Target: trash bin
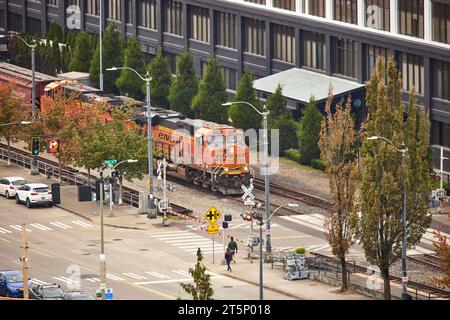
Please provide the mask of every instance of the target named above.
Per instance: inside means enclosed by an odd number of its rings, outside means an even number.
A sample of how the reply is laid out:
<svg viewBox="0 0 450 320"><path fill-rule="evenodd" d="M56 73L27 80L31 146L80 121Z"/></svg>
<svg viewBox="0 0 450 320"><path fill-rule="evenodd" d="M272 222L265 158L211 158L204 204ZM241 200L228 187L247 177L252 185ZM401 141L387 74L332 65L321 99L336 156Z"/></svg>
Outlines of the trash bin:
<svg viewBox="0 0 450 320"><path fill-rule="evenodd" d="M91 193L91 188L88 186L78 186L78 201L81 202L89 202L92 200Z"/></svg>
<svg viewBox="0 0 450 320"><path fill-rule="evenodd" d="M51 185L52 197L52 201L53 205L61 204L60 183L55 183Z"/></svg>

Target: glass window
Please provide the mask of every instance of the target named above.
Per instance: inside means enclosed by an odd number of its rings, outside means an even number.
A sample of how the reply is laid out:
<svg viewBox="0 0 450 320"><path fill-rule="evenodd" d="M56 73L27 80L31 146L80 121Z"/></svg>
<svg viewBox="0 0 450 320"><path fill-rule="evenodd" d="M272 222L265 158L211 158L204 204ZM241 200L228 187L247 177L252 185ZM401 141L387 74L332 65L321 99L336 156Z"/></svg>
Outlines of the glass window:
<svg viewBox="0 0 450 320"><path fill-rule="evenodd" d="M121 4L119 0L108 0L108 7L107 18L118 21L121 21Z"/></svg>
<svg viewBox="0 0 450 320"><path fill-rule="evenodd" d="M275 24L273 26L273 49L274 59L281 60L290 63L295 63L295 33L294 28Z"/></svg>
<svg viewBox="0 0 450 320"><path fill-rule="evenodd" d="M99 9L100 7L99 0L88 0L87 3L87 13L93 15L99 15Z"/></svg>
<svg viewBox="0 0 450 320"><path fill-rule="evenodd" d="M125 8L126 12L126 23L129 24L133 24L133 13L132 0L126 0L126 4Z"/></svg>
<svg viewBox="0 0 450 320"><path fill-rule="evenodd" d="M431 130L431 138L432 144L435 144L450 148L450 125L445 123L434 121L432 121Z"/></svg>
<svg viewBox="0 0 450 320"><path fill-rule="evenodd" d="M230 68L222 67L221 68L222 76L227 88L228 89L232 90L236 90L236 77L237 75L236 70Z"/></svg>
<svg viewBox="0 0 450 320"><path fill-rule="evenodd" d="M48 5L59 6L59 0L47 0L47 3Z"/></svg>
<svg viewBox="0 0 450 320"><path fill-rule="evenodd" d="M139 5L139 26L140 26L151 29L156 30L156 0L140 0Z"/></svg>
<svg viewBox="0 0 450 320"><path fill-rule="evenodd" d="M244 18L244 24L243 22L244 30L244 50L245 52L263 56L265 56L265 36L266 38L265 22L264 21L247 18Z"/></svg>
<svg viewBox="0 0 450 320"><path fill-rule="evenodd" d="M340 21L346 22L354 24L357 24L357 0L335 0L334 13L334 19Z"/></svg>
<svg viewBox="0 0 450 320"><path fill-rule="evenodd" d="M424 38L424 9L423 0L399 0L399 32L402 34L413 36L421 38Z"/></svg>
<svg viewBox="0 0 450 320"><path fill-rule="evenodd" d="M16 274L10 274L6 275L6 279L8 283L22 283L23 281L23 275L22 273L18 273Z"/></svg>
<svg viewBox="0 0 450 320"><path fill-rule="evenodd" d="M450 62L446 62L435 60L433 62L433 73L434 79L433 86L433 96L438 98L450 101Z"/></svg>
<svg viewBox="0 0 450 320"><path fill-rule="evenodd" d="M210 26L209 9L196 6L189 6L190 22L190 38L196 40L204 42L209 43L210 31Z"/></svg>
<svg viewBox="0 0 450 320"><path fill-rule="evenodd" d="M326 9L326 0L302 0L303 2L303 12L307 14L323 17L325 17L326 12L325 7ZM306 12L306 9L308 5L308 12Z"/></svg>
<svg viewBox="0 0 450 320"><path fill-rule="evenodd" d="M445 4L437 2L433 2L433 40L445 43L450 44L450 4Z"/></svg>
<svg viewBox="0 0 450 320"><path fill-rule="evenodd" d="M384 58L385 66L387 66L388 53L388 49L382 47L370 45L366 45L366 57L365 61L366 73L366 80L370 79L373 73L374 69L376 65L376 62L379 57Z"/></svg>
<svg viewBox="0 0 450 320"><path fill-rule="evenodd" d="M403 90L408 91L414 86L416 93L423 94L424 92L424 70L423 57L407 53L400 52L398 58L399 56L399 63L403 84Z"/></svg>
<svg viewBox="0 0 450 320"><path fill-rule="evenodd" d="M358 46L357 42L348 39L340 38L336 38L333 43L334 49L334 73L340 74L349 77L357 79L358 75L358 71L359 71L357 66L359 53L358 52Z"/></svg>
<svg viewBox="0 0 450 320"><path fill-rule="evenodd" d="M165 23L165 27L164 31L171 34L182 36L182 13L183 7L181 2L175 1L164 1Z"/></svg>
<svg viewBox="0 0 450 320"><path fill-rule="evenodd" d="M376 29L380 30L389 31L390 29L390 0L366 0L365 3L366 7L365 8L365 26Z"/></svg>
<svg viewBox="0 0 450 320"><path fill-rule="evenodd" d="M306 32L306 30L303 34L304 43L304 47L303 54L304 52L303 61L303 65L312 68L316 69L325 70L326 52L326 48L325 35L320 33L312 32Z"/></svg>
<svg viewBox="0 0 450 320"><path fill-rule="evenodd" d="M236 48L236 16L233 14L221 12L217 12L217 19L216 23L217 27L217 45L230 48Z"/></svg>
<svg viewBox="0 0 450 320"><path fill-rule="evenodd" d="M265 5L266 4L266 0L246 0L244 1L249 2L259 4Z"/></svg>
<svg viewBox="0 0 450 320"><path fill-rule="evenodd" d="M289 10L294 11L296 10L295 1L296 0L273 0L273 5L274 7Z"/></svg>
<svg viewBox="0 0 450 320"><path fill-rule="evenodd" d="M17 186L23 185L27 183L27 181L25 180L16 180L12 182L12 185Z"/></svg>

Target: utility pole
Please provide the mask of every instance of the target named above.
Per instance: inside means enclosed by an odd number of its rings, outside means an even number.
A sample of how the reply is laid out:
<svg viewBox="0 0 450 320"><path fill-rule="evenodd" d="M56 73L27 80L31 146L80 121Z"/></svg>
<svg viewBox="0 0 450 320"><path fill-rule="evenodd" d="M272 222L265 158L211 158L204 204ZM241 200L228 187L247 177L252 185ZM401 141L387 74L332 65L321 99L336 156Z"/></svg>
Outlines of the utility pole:
<svg viewBox="0 0 450 320"><path fill-rule="evenodd" d="M263 169L264 167L265 190L265 202L266 224L266 255L269 255L271 252L271 241L270 218L270 204L269 197L270 193L269 180L269 176L268 169L269 171L268 148L268 124L267 117L269 113L264 105L263 111L264 133L264 142L263 140L264 148L264 162ZM260 240L262 241L262 237Z"/></svg>
<svg viewBox="0 0 450 320"><path fill-rule="evenodd" d="M103 171L101 171L100 174L100 207L101 229L101 244L100 265L100 273L101 281L100 285L101 293L101 300L105 300L106 280L106 258L104 250L104 227L103 206Z"/></svg>
<svg viewBox="0 0 450 320"><path fill-rule="evenodd" d="M261 221L259 221L259 253L260 257L259 262L259 267L260 271L259 278L260 300L262 301L264 300L263 295L263 236L262 229L263 219L261 216Z"/></svg>
<svg viewBox="0 0 450 320"><path fill-rule="evenodd" d="M25 299L29 299L28 276L29 278L28 271L29 267L28 266L28 245L26 231L26 224L22 222L22 239L23 257L21 258L23 267L23 298Z"/></svg>
<svg viewBox="0 0 450 320"><path fill-rule="evenodd" d="M109 190L110 196L109 201L110 199L109 208L109 216L112 217L113 215L113 189L112 178L110 174L109 181Z"/></svg>
<svg viewBox="0 0 450 320"><path fill-rule="evenodd" d="M100 4L99 9L100 9L99 16L99 51L100 57L99 61L100 67L99 79L100 85L100 90L103 94L104 89L103 76L103 69L102 50L102 31L103 25L102 27L103 21L103 0L99 0Z"/></svg>

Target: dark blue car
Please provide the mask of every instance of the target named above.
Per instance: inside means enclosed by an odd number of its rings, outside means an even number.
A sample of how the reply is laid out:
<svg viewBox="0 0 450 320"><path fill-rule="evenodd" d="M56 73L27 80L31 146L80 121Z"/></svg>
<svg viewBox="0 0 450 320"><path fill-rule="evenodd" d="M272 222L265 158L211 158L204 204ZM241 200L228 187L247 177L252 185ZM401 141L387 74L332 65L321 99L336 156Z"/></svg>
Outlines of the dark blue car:
<svg viewBox="0 0 450 320"><path fill-rule="evenodd" d="M23 276L22 272L18 271L0 271L0 296L3 296L15 298L23 298ZM31 284L29 281L29 285Z"/></svg>

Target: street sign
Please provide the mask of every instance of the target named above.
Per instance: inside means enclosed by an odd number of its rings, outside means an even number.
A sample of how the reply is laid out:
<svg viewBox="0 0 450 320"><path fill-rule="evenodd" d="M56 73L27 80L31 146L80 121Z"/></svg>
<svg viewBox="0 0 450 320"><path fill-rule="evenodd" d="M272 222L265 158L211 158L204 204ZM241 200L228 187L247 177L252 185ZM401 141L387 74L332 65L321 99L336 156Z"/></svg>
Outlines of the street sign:
<svg viewBox="0 0 450 320"><path fill-rule="evenodd" d="M403 283L407 283L408 281L408 277L402 277L402 281Z"/></svg>
<svg viewBox="0 0 450 320"><path fill-rule="evenodd" d="M107 288L105 291L105 300L113 300L113 289L111 288Z"/></svg>
<svg viewBox="0 0 450 320"><path fill-rule="evenodd" d="M212 207L204 214L205 219L209 221L212 225L213 224L218 220L221 218L221 214L216 208Z"/></svg>
<svg viewBox="0 0 450 320"><path fill-rule="evenodd" d="M208 234L218 234L219 229L219 225L217 224L210 224L212 225L208 225Z"/></svg>
<svg viewBox="0 0 450 320"><path fill-rule="evenodd" d="M105 160L104 163L107 167L113 167L116 163L117 165L117 160Z"/></svg>
<svg viewBox="0 0 450 320"><path fill-rule="evenodd" d="M252 206L255 206L255 202L249 198L248 198L244 201L244 205L250 206L254 207Z"/></svg>

